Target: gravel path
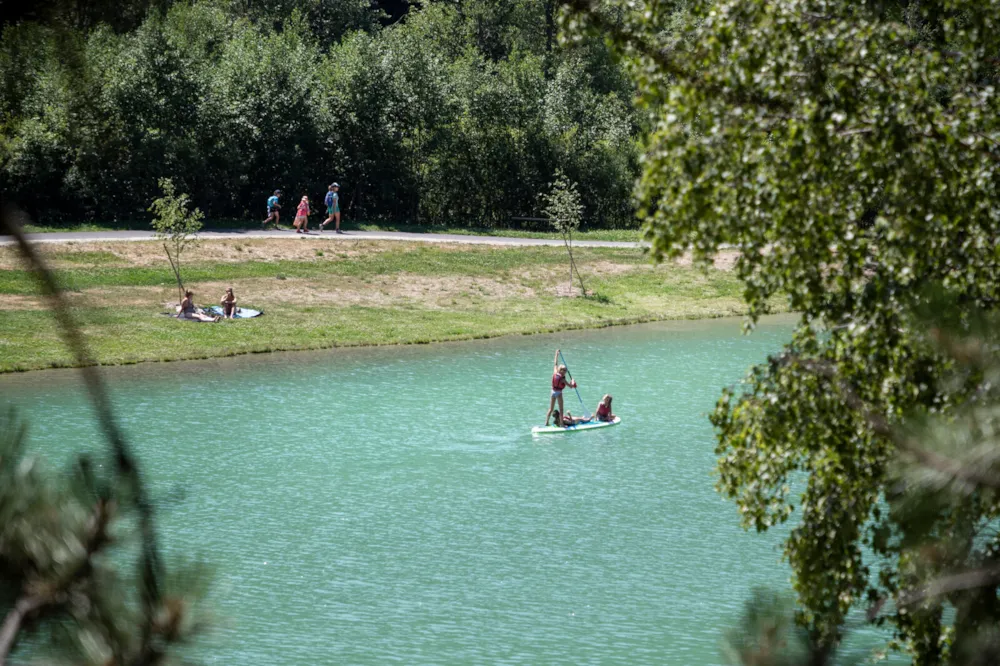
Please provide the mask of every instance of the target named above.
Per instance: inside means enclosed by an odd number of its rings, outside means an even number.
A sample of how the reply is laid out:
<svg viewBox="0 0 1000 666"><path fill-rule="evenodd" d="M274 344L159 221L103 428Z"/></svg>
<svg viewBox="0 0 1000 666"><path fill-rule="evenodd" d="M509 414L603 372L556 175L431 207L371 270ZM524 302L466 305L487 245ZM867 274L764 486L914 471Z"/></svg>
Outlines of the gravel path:
<svg viewBox="0 0 1000 666"><path fill-rule="evenodd" d="M458 243L484 245L519 246L559 246L563 244L561 240L555 239L527 238L400 232L366 231L347 231L342 234L336 234L330 230L319 233L315 232L308 233L310 238L321 238L333 240L378 240L441 243ZM106 231L102 232L73 232L28 234L30 240L43 243L59 243L93 241L146 241L156 238L152 231ZM205 230L199 233L199 237L206 240L221 239L291 238L297 236L293 231L227 230ZM638 242L574 240L574 246L589 247L636 248L644 245ZM13 242L12 237L0 235L0 245L8 245Z"/></svg>

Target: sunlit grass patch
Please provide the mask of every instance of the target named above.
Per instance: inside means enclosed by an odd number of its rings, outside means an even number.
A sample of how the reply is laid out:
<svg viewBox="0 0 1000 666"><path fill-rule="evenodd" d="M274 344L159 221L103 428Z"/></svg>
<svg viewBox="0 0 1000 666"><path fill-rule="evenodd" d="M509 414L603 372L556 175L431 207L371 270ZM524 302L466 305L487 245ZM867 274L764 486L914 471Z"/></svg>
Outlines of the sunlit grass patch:
<svg viewBox="0 0 1000 666"><path fill-rule="evenodd" d="M53 260L69 262L75 264L107 264L119 262L120 258L115 253L108 251L59 251L51 254Z"/></svg>
<svg viewBox="0 0 1000 666"><path fill-rule="evenodd" d="M263 318L200 325L165 316L177 302L177 286L165 261L145 242L111 250L92 243L67 252L90 261L68 261L60 251L46 251L90 340L98 363L115 364L214 357L245 353L344 346L423 343L604 326L661 319L726 316L743 312L740 283L732 272L679 265L650 266L640 251L633 249L581 248L575 254L590 296L562 297L568 290L568 265L563 247L418 246L413 244L252 243L214 242L201 245L184 270L186 286L195 291L198 305L216 304L227 286L233 287L241 305L265 310ZM70 363L32 275L16 266L8 254L0 256L0 312L0 372L64 366Z"/></svg>

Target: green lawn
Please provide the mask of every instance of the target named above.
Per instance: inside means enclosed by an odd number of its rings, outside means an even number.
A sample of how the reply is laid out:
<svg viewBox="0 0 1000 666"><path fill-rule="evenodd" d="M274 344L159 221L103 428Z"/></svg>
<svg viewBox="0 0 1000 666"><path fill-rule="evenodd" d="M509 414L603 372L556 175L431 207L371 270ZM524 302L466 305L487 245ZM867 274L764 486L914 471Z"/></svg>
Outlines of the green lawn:
<svg viewBox="0 0 1000 666"><path fill-rule="evenodd" d="M740 284L732 272L677 266L650 267L637 249L589 248L576 252L590 297L566 297L555 286L566 284L566 253L559 247L444 247L409 244L360 243L349 253L341 245L290 242L283 246L300 252L292 258L261 257L241 262L232 260L194 261L185 269L186 283L197 292L199 304L216 303L224 285L233 285L242 305L261 308L267 313L259 319L202 324L181 321L163 314L167 300L176 299L176 290L164 261L141 265L141 256L121 256L142 244L119 244L112 250L96 247L65 249L51 245L45 250L68 294L97 359L102 364L205 358L245 353L344 346L424 343L604 326L653 320L725 316L744 313ZM30 274L10 267L0 273L0 373L72 365ZM235 247L259 253L279 245L265 240ZM223 256L219 247L203 248L204 256ZM232 242L224 248L236 254Z"/></svg>

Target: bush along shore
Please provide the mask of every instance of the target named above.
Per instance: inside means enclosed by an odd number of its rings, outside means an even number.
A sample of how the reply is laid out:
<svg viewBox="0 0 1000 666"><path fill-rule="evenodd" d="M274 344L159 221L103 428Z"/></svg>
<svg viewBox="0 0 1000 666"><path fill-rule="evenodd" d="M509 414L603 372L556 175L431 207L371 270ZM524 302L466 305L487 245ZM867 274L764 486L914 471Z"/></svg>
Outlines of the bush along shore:
<svg viewBox="0 0 1000 666"><path fill-rule="evenodd" d="M216 305L227 287L233 286L240 305L264 310L264 317L207 324L185 323L169 316L177 302L176 285L159 244L99 242L47 245L40 249L57 274L89 339L98 364L116 364L218 357L247 353L367 345L414 344L597 327L658 320L729 316L745 313L739 281L731 269L736 255L719 255L715 266L705 269L680 262L653 267L639 249L579 248L573 252L589 294L569 286L566 251L558 247L506 247L298 239L276 240L204 241L191 250L183 275L199 306ZM12 247L1 247L0 260L0 372L72 366L36 284Z"/></svg>

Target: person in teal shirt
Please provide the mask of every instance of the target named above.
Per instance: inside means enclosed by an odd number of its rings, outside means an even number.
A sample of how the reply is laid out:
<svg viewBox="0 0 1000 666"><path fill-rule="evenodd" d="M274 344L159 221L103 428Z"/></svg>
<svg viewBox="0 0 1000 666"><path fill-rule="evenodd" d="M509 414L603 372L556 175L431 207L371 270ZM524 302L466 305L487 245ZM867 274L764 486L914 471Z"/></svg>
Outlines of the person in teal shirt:
<svg viewBox="0 0 1000 666"><path fill-rule="evenodd" d="M335 233L343 233L340 229L339 185L336 181L328 187L328 191L325 198L325 203L327 208L328 218L320 225L319 230L322 231L326 224L335 220Z"/></svg>
<svg viewBox="0 0 1000 666"><path fill-rule="evenodd" d="M266 227L267 224L273 220L275 224L275 229L279 228L280 214L280 208L279 199L281 195L281 190L275 190L273 195L267 199L267 217L262 224L262 227Z"/></svg>

